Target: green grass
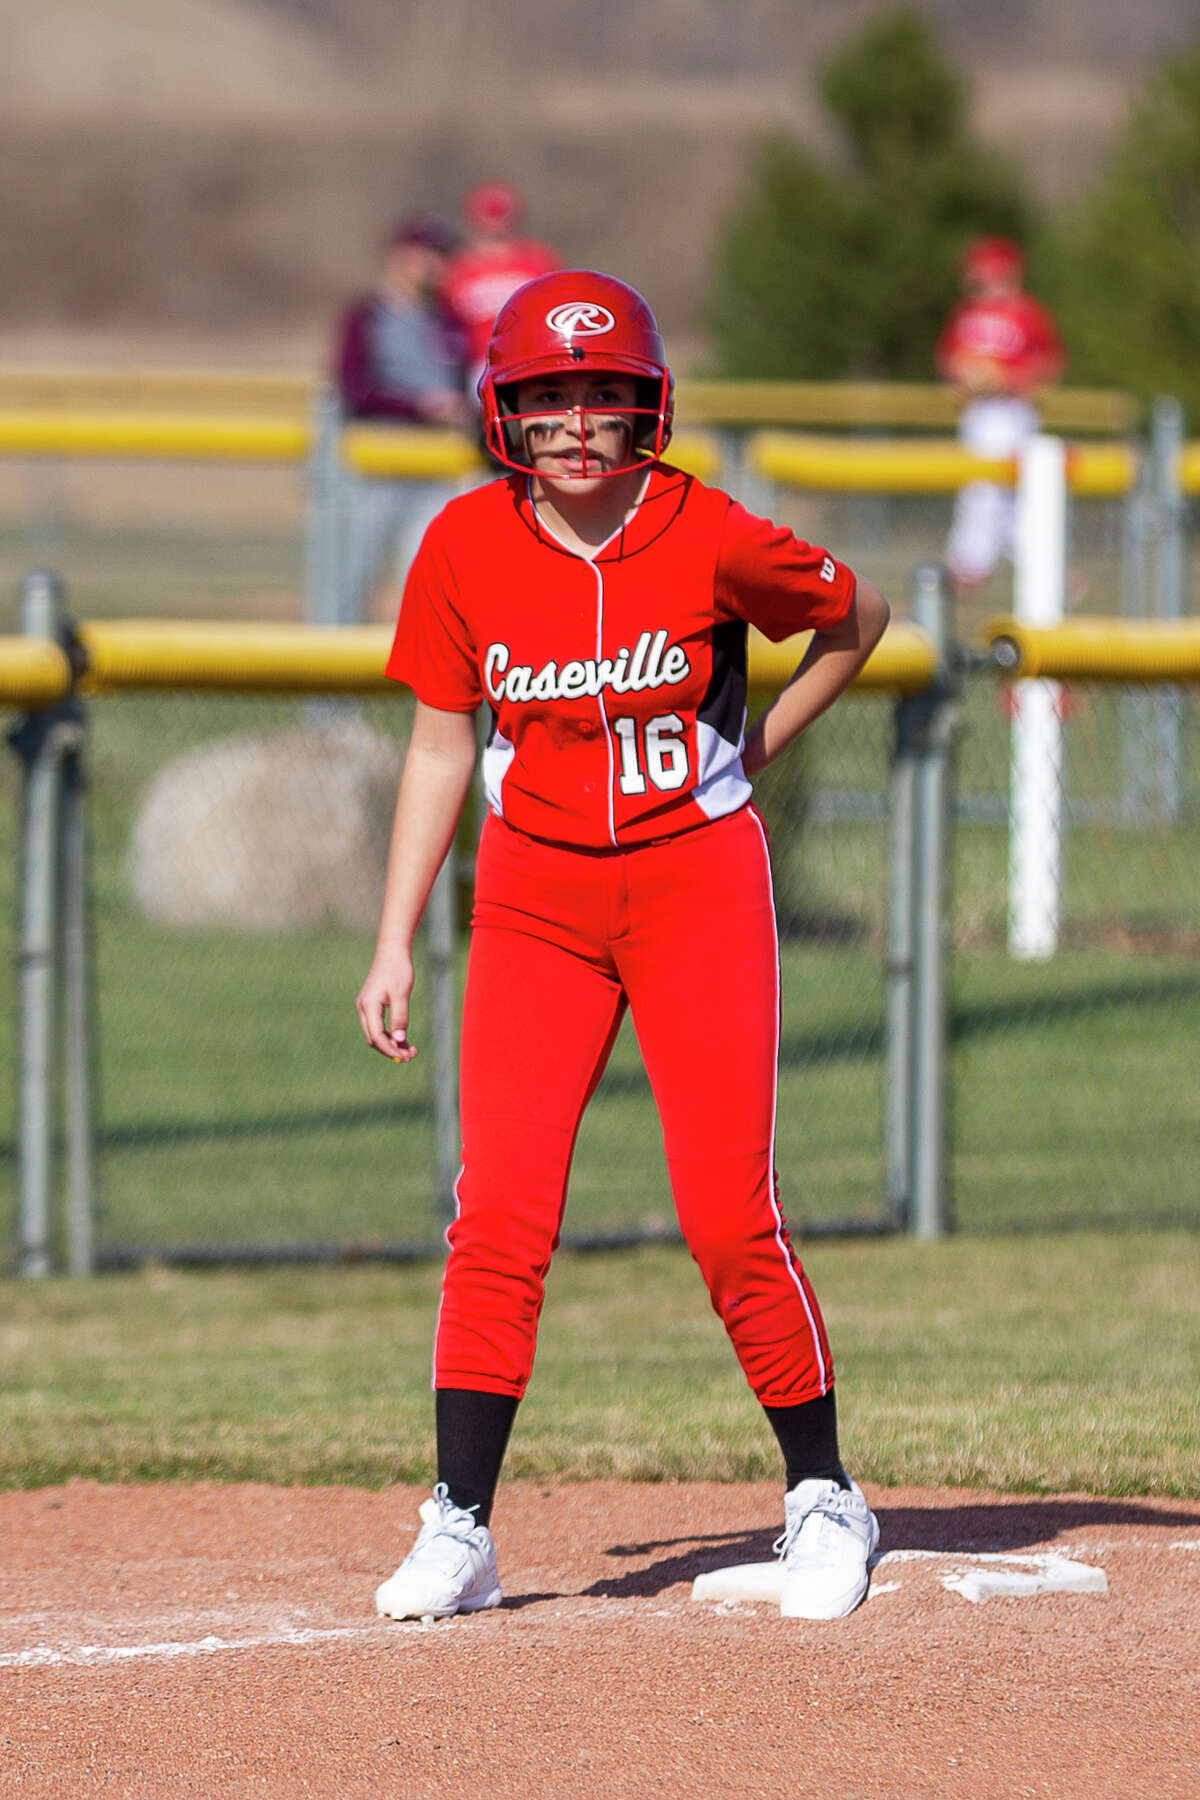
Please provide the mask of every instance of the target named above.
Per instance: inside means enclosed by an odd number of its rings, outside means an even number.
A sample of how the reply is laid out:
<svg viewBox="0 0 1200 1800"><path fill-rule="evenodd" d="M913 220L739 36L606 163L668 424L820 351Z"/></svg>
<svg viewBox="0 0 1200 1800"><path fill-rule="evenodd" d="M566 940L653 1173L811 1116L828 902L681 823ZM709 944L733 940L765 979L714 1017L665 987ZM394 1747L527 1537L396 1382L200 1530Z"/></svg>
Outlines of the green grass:
<svg viewBox="0 0 1200 1800"><path fill-rule="evenodd" d="M105 1245L430 1239L435 1233L429 1055L401 1071L364 1052L351 1003L371 951L369 930L255 934L155 929L136 912L126 866L132 820L147 782L170 757L214 737L296 724L304 703L185 695L106 699L93 704L90 760L99 1033L100 1241ZM1001 825L963 824L955 837L951 1185L963 1231L1200 1224L1200 1101L1189 1079L1200 1018L1195 895L1200 889L1200 714L1187 712L1188 817L1176 829L1119 827L1102 811L1067 834L1064 951L1047 965L1014 965L1003 953L1006 836ZM830 820L811 805L813 794L883 798L891 725L889 705L848 700L763 787L772 822L781 909L796 927L784 946L785 1009L778 1142L785 1205L793 1221L875 1218L882 1207L887 836L884 819ZM656 1121L631 1035L625 1032L581 1134L566 1224L575 1233L670 1223L671 1209ZM1072 794L1095 807L1120 792L1120 696L1087 691L1070 724ZM966 695L961 778L965 796L1003 795L1008 727L991 682L973 682ZM0 765L0 954L9 961L14 907L16 760ZM12 1243L12 1080L0 1077L0 1240ZM370 724L403 734L408 708L398 699L363 708ZM12 1070L12 1008L0 1007L0 1070ZM413 1033L428 1051L427 990L418 988Z"/></svg>
<svg viewBox="0 0 1200 1800"><path fill-rule="evenodd" d="M1154 1235L811 1246L805 1257L823 1302L837 1358L845 1456L859 1477L888 1484L952 1484L1022 1491L1200 1496L1195 1371L1200 1354L1200 1241L1193 1235ZM428 1266L195 1275L159 1270L89 1282L5 1283L0 1341L0 1487L39 1485L81 1476L103 1480L234 1479L375 1485L432 1478L432 1416L428 1369L438 1270ZM685 1253L660 1249L600 1258L561 1253L550 1275L537 1370L509 1452L508 1474L537 1479L756 1479L776 1476L777 1452Z"/></svg>
<svg viewBox="0 0 1200 1800"><path fill-rule="evenodd" d="M101 936L101 1242L107 1244L430 1240L435 1234L429 1053L402 1069L366 1053L350 1006L367 950L352 932L258 940L199 933L169 937L122 919ZM1181 958L1132 963L1080 952L1060 959L1052 989L1041 970L994 955L958 960L955 988L951 1172L958 1226L974 1232L1095 1224L1129 1227L1200 1222L1195 1146L1200 1136L1200 1099L1186 1075L1200 1031L1200 973ZM870 1217L879 1213L882 1189L882 972L875 954L794 944L785 955L786 1004L777 1141L785 1208L795 1221ZM625 1031L581 1133L565 1222L570 1233L668 1224L672 1215L658 1128L632 1033ZM429 1052L424 1003L414 1016L413 1037Z"/></svg>

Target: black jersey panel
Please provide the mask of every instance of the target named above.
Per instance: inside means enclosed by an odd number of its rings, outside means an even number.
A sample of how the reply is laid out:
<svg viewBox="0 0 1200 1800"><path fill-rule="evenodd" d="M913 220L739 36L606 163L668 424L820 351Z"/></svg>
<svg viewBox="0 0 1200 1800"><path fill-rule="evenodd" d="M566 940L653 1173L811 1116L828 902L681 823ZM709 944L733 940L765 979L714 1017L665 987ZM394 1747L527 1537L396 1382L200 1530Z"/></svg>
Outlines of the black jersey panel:
<svg viewBox="0 0 1200 1800"><path fill-rule="evenodd" d="M697 721L708 725L725 741L737 746L744 723L747 687L747 627L744 621L735 619L715 625L712 632L712 672L708 686L697 711Z"/></svg>

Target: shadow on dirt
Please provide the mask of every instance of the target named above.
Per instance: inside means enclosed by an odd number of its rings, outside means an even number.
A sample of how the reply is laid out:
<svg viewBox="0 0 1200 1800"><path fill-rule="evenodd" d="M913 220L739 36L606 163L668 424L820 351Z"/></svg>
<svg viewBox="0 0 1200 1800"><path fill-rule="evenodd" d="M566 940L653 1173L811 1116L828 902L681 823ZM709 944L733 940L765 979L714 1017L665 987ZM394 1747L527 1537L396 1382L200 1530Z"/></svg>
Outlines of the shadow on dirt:
<svg viewBox="0 0 1200 1800"><path fill-rule="evenodd" d="M987 1553L1049 1547L1064 1533L1084 1529L1100 1531L1131 1528L1200 1527L1200 1507L1193 1503L1155 1504L1129 1500L1080 1497L997 1503L979 1502L948 1507L880 1506L881 1549ZM750 1531L612 1545L602 1553L611 1559L641 1559L660 1551L672 1552L636 1569L605 1576L581 1591L582 1596L600 1598L649 1597L686 1582L707 1571L737 1563L770 1561L775 1531Z"/></svg>
<svg viewBox="0 0 1200 1800"><path fill-rule="evenodd" d="M1135 1527L1200 1527L1200 1505L1190 1502L1148 1504L1141 1501L1094 1497L1031 1499L1001 1503L978 1502L945 1508L919 1507L878 1508L884 1550L923 1549L965 1552L997 1552L1052 1545L1061 1533L1082 1529L1102 1530Z"/></svg>

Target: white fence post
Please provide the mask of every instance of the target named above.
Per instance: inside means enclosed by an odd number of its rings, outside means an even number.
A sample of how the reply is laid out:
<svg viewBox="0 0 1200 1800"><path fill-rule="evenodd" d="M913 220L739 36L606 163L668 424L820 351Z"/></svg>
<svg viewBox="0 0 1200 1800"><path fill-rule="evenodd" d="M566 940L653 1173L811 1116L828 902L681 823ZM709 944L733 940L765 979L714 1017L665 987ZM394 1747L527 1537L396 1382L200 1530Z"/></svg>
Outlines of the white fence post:
<svg viewBox="0 0 1200 1800"><path fill-rule="evenodd" d="M1010 779L1009 954L1019 960L1049 959L1058 947L1061 900L1063 793L1063 755L1060 683L1036 678L1014 683ZM1062 440L1038 434L1022 455L1017 490L1014 572L1014 611L1021 622L1042 626L1058 625L1063 618L1066 565L1066 450Z"/></svg>

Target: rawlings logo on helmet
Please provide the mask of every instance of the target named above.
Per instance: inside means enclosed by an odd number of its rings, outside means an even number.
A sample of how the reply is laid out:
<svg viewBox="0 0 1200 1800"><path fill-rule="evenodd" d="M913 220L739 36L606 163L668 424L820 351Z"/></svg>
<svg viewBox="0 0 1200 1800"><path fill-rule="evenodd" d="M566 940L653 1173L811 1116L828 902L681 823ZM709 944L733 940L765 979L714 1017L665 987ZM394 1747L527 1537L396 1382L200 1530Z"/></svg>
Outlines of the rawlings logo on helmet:
<svg viewBox="0 0 1200 1800"><path fill-rule="evenodd" d="M564 337L601 335L612 331L616 324L615 316L603 305L581 301L562 303L545 315L545 323L553 331Z"/></svg>

